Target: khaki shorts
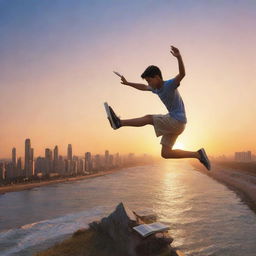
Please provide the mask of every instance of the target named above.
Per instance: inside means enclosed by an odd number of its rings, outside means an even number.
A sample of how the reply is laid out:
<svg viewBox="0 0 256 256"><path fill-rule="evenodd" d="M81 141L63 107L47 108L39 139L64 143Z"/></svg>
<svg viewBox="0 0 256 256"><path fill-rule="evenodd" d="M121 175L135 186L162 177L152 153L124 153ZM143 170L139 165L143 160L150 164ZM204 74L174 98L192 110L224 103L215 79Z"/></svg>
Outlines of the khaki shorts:
<svg viewBox="0 0 256 256"><path fill-rule="evenodd" d="M175 119L168 114L164 115L160 114L156 115L153 115L153 124L155 132L157 137L162 135L162 138L160 144L168 146L172 148L178 136L184 131L186 124L182 122Z"/></svg>

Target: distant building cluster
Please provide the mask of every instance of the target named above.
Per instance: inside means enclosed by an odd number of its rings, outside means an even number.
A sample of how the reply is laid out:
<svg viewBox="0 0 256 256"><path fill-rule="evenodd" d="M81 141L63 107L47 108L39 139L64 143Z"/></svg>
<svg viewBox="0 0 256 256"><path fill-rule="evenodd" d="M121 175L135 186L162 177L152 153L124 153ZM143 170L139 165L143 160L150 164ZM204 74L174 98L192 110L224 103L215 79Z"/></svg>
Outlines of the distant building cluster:
<svg viewBox="0 0 256 256"><path fill-rule="evenodd" d="M235 153L234 157L235 161L239 161L248 162L253 160L253 159L251 151L248 151L244 152L235 152Z"/></svg>
<svg viewBox="0 0 256 256"><path fill-rule="evenodd" d="M211 157L212 160L217 161L230 161L243 162L247 162L256 161L256 155L254 155L249 149L248 151L234 152L234 154L230 155L227 156L223 154L215 157Z"/></svg>
<svg viewBox="0 0 256 256"><path fill-rule="evenodd" d="M132 153L124 156L120 156L119 153L114 154L110 154L108 150L106 150L104 155L97 154L93 156L90 152L86 152L83 157L73 156L72 145L68 143L67 152L67 157L65 158L58 153L58 145L54 147L53 151L49 148L45 148L45 157L40 156L36 158L34 156L34 149L32 148L30 139L25 139L25 156L23 162L20 156L17 160L16 153L16 148L12 148L12 156L11 161L4 161L0 162L0 180L11 180L17 178L25 180L33 178L61 176L70 176L85 175L118 167L124 166L138 162L151 160L151 156L144 155L142 159L134 156Z"/></svg>

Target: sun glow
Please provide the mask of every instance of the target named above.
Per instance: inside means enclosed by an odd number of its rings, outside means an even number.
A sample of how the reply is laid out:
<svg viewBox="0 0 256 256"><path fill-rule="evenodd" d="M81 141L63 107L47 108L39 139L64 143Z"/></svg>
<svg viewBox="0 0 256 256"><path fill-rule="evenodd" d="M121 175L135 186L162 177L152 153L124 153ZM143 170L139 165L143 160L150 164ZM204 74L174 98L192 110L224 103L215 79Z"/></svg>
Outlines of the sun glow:
<svg viewBox="0 0 256 256"><path fill-rule="evenodd" d="M173 149L179 149L184 150L185 148L184 144L181 142L176 142L173 147Z"/></svg>

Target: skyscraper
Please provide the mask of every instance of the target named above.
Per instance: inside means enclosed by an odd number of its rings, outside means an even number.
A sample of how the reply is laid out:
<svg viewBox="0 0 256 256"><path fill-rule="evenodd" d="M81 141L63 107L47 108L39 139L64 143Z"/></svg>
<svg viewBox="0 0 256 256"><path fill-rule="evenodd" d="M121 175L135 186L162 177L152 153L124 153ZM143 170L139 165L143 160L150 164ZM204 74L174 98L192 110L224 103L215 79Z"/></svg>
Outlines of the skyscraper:
<svg viewBox="0 0 256 256"><path fill-rule="evenodd" d="M54 161L57 161L59 157L58 154L58 146L56 145L54 149Z"/></svg>
<svg viewBox="0 0 256 256"><path fill-rule="evenodd" d="M21 174L22 167L23 169L21 157L19 157L17 161L17 168Z"/></svg>
<svg viewBox="0 0 256 256"><path fill-rule="evenodd" d="M68 144L67 158L67 159L72 161L72 145L70 144Z"/></svg>
<svg viewBox="0 0 256 256"><path fill-rule="evenodd" d="M58 167L58 172L63 175L64 173L65 175L65 162L64 158L60 155L59 154Z"/></svg>
<svg viewBox="0 0 256 256"><path fill-rule="evenodd" d="M34 155L34 149L32 148L30 148L30 160L32 160Z"/></svg>
<svg viewBox="0 0 256 256"><path fill-rule="evenodd" d="M16 161L16 148L13 148L12 151L12 162L14 167L16 167L17 162Z"/></svg>
<svg viewBox="0 0 256 256"><path fill-rule="evenodd" d="M25 176L28 177L29 175L29 168L30 164L29 162L31 154L31 148L30 139L26 139L25 142L25 169L24 167L25 172Z"/></svg>
<svg viewBox="0 0 256 256"><path fill-rule="evenodd" d="M34 149L32 148L30 148L30 152L29 167L29 174L27 175L31 176L34 175Z"/></svg>
<svg viewBox="0 0 256 256"><path fill-rule="evenodd" d="M2 162L0 164L0 180L4 180L6 177L6 173L5 164L6 163Z"/></svg>
<svg viewBox="0 0 256 256"><path fill-rule="evenodd" d="M45 151L45 170L46 174L50 174L51 170L51 159L52 153L50 149L48 148L46 148Z"/></svg>
<svg viewBox="0 0 256 256"><path fill-rule="evenodd" d="M91 172L93 167L92 164L92 159L91 154L90 152L86 152L85 155L85 171L90 172Z"/></svg>
<svg viewBox="0 0 256 256"><path fill-rule="evenodd" d="M58 162L59 158L58 153L58 146L56 145L54 149L54 155L53 166L54 172L58 172Z"/></svg>

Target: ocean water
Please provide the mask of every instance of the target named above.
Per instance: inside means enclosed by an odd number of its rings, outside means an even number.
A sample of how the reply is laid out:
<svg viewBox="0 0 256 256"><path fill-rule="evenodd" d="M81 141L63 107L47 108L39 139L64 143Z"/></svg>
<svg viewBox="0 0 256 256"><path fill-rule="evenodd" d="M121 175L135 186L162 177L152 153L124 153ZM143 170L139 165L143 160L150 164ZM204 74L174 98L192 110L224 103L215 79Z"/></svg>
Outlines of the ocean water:
<svg viewBox="0 0 256 256"><path fill-rule="evenodd" d="M78 229L88 227L88 223L106 216L113 211L118 203L123 202L131 209L140 214L156 213L160 221L171 226L170 233L174 240L172 245L180 249L188 256L230 256L243 255L256 256L256 216L237 196L234 192L205 175L196 171L186 160L167 160L157 164L126 168L118 172L108 175L90 179L51 185L18 192L7 193L0 196L0 256L29 256L58 242L68 237Z"/></svg>

